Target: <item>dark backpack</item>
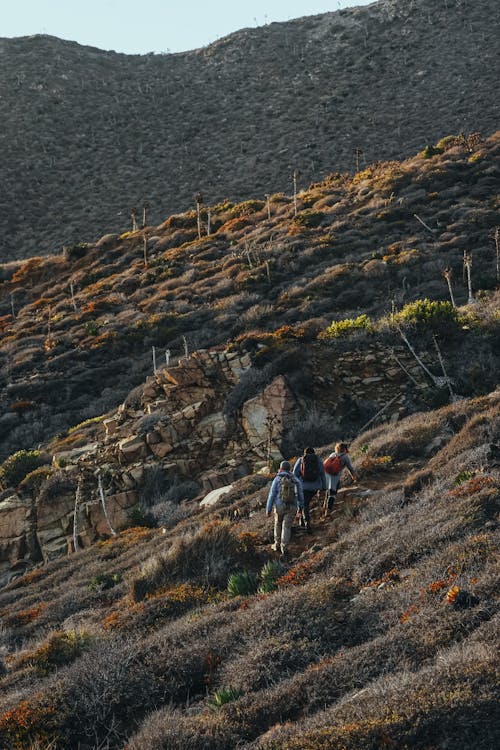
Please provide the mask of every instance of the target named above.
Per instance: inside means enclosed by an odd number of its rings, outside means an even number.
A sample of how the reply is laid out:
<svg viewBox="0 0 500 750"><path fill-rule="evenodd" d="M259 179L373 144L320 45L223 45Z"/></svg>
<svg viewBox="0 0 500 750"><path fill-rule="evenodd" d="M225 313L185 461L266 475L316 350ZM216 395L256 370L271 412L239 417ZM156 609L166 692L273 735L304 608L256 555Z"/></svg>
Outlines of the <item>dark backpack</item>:
<svg viewBox="0 0 500 750"><path fill-rule="evenodd" d="M337 475L341 472L343 467L343 463L340 455L336 455L330 457L325 460L324 465L325 472L330 475Z"/></svg>
<svg viewBox="0 0 500 750"><path fill-rule="evenodd" d="M318 479L319 475L319 468L318 459L315 454L307 454L302 458L301 469L301 475L304 481L309 482L314 482Z"/></svg>
<svg viewBox="0 0 500 750"><path fill-rule="evenodd" d="M280 498L283 505L288 508L295 506L295 484L291 476L285 474L280 477Z"/></svg>

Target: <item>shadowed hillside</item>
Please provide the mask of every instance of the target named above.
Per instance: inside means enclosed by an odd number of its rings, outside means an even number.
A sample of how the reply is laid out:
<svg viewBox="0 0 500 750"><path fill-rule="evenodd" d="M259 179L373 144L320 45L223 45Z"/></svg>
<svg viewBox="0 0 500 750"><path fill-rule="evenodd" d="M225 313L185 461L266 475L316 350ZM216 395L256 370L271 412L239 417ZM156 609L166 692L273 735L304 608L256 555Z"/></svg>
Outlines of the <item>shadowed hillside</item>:
<svg viewBox="0 0 500 750"><path fill-rule="evenodd" d="M148 222L156 225L172 212L187 210L199 189L211 205L225 198L238 201L279 191L291 192L292 171L299 170L299 186L337 170L355 170L357 157L361 167L380 159L404 158L448 133L481 131L485 135L498 128L498 102L494 94L500 73L497 44L499 33L497 0L381 0L373 5L238 32L204 49L173 55L125 56L42 36L0 41L1 192L0 199L0 250L4 260L58 252L66 245L130 228L130 208L136 207L140 224L144 202L149 203Z"/></svg>
<svg viewBox="0 0 500 750"><path fill-rule="evenodd" d="M55 560L17 579L0 592L0 743L4 749L96 748L226 750L238 747L253 750L401 748L491 750L499 743L498 682L498 634L499 392L404 419L395 428L379 427L361 435L351 450L361 484L341 491L333 517L325 519L317 502L313 509L314 536L293 534L291 559L286 564L273 557L264 508L270 477L261 473L238 480L216 507L206 510L187 504L182 518L172 516L162 529L133 528L65 559Z"/></svg>

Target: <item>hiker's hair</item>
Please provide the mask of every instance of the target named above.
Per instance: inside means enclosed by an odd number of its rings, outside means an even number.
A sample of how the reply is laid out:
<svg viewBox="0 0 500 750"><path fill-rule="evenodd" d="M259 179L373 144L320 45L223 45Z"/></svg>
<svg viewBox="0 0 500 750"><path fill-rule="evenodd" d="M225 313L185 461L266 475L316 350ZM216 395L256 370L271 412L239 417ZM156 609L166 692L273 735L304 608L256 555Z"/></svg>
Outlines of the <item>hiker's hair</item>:
<svg viewBox="0 0 500 750"><path fill-rule="evenodd" d="M348 450L348 444L343 442L340 442L335 445L335 452L339 453L340 452L347 452Z"/></svg>
<svg viewBox="0 0 500 750"><path fill-rule="evenodd" d="M306 447L304 450L304 455L313 454L315 454L315 451L313 447Z"/></svg>

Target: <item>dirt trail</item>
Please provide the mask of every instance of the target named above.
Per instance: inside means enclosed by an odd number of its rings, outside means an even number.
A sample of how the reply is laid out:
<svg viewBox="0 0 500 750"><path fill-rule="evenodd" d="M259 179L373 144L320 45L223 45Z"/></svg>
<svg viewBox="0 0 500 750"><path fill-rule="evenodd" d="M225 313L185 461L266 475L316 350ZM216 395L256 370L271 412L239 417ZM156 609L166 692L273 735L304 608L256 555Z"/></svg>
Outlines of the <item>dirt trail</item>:
<svg viewBox="0 0 500 750"><path fill-rule="evenodd" d="M347 485L339 490L332 512L325 515L322 499L317 495L311 503L311 523L312 533L308 533L298 525L298 519L294 522L291 541L289 547L288 561L294 562L307 550L313 551L315 545L322 547L335 541L338 537L340 532L345 530L355 519L359 510L374 497L383 492L392 492L402 490L404 482L409 474L420 468L422 462L405 462L401 461L389 471L379 474L367 476L362 483ZM278 551L276 558L280 556Z"/></svg>

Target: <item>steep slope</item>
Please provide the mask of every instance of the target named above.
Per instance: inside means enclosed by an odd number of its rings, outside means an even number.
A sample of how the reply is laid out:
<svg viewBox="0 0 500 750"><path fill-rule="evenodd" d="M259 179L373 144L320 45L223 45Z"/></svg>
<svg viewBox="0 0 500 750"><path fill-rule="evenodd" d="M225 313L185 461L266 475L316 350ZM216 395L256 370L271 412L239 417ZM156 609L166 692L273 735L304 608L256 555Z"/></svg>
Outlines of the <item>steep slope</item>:
<svg viewBox="0 0 500 750"><path fill-rule="evenodd" d="M385 747L489 750L498 745L498 540L500 502L498 393L407 418L389 432L385 426L360 435L351 450L362 487L345 488L333 518L323 521L319 505L314 509L315 535L306 539L294 534L295 558L286 565L262 566L273 561L264 506L269 478L261 474L239 480L216 508L205 510L190 506L183 521L172 519L163 529L134 528L87 550L32 571L0 591L2 662L0 705L0 742L4 748L96 748L226 750L236 747L267 750L344 747L354 750ZM229 575L244 570L256 576L264 591L229 597L226 587Z"/></svg>
<svg viewBox="0 0 500 750"><path fill-rule="evenodd" d="M199 239L196 211L169 217L162 225L69 247L65 253L0 266L0 404L0 458L4 459L16 450L30 448L83 421L116 409L134 386L139 386L153 370L152 347L156 347L157 365L164 364L167 349L174 364L184 353L236 341L236 349L253 353L282 339L285 349L315 341L331 322L366 314L377 320L418 299L444 300L450 299L443 271L449 268L455 303L466 306L469 294L462 275L464 252L471 253L473 294L481 290L481 304L468 310L473 316L440 339L446 361L456 376L459 394L483 393L496 386L498 346L495 318L495 228L498 224L499 134L477 144L445 144L443 153L419 155L405 162L385 162L352 176L336 174L298 194L296 210L293 199L281 194L273 195L267 207L264 201L226 202L201 209ZM370 335L379 346L405 347L397 330L389 325ZM359 429L368 417L353 381L350 394L361 403L354 427ZM423 336L418 346L435 350L432 338ZM329 345L343 353L342 339L332 339ZM290 369L286 361L275 372ZM260 370L269 362L260 356ZM307 364L299 350L297 362Z"/></svg>
<svg viewBox="0 0 500 750"><path fill-rule="evenodd" d="M176 55L125 56L42 36L1 41L0 145L1 149L0 241L4 260L61 251L62 246L128 228L131 207L136 207L141 221L143 202L149 202L150 223L157 224L167 215L193 205L193 194L200 190L209 204L228 197L235 201L290 189L293 171L298 169L301 186L334 170L355 170L357 148L361 166L382 159L406 157L446 134L479 131L486 135L498 128L498 102L493 94L500 73L497 40L500 33L496 0L382 0L372 5L239 32L204 49Z"/></svg>

